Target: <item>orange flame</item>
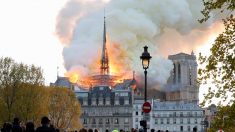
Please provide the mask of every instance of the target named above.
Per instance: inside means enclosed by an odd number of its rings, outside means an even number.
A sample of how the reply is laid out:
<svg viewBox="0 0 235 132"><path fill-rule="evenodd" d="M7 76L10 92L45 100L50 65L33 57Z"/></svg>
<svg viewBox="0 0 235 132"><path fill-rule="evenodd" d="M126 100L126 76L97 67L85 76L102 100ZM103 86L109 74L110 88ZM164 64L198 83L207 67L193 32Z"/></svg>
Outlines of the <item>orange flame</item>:
<svg viewBox="0 0 235 132"><path fill-rule="evenodd" d="M113 81L116 83L122 83L124 79L132 78L132 73L125 61L127 56L128 56L126 51L123 49L122 49L120 45L110 41L107 36L107 41L106 41L109 58L109 70L111 75L113 75L118 76L117 80ZM85 78L82 69L78 69L72 70L66 73L65 76L69 77L69 80L73 83L77 83L80 85L85 85L85 87L90 87L92 80L88 80L91 79L87 76L92 75L99 73L100 73L100 63L101 51L99 51L99 55L97 55L94 62L89 65L88 64L89 72L91 73L86 73Z"/></svg>

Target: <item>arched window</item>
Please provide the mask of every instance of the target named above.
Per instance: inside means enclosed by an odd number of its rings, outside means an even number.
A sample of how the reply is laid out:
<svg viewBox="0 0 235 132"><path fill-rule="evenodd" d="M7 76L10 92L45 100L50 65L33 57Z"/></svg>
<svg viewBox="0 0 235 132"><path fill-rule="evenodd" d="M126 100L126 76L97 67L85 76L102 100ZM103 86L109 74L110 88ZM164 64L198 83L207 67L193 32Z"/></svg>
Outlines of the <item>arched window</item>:
<svg viewBox="0 0 235 132"><path fill-rule="evenodd" d="M181 67L179 63L178 66L178 83L181 83Z"/></svg>
<svg viewBox="0 0 235 132"><path fill-rule="evenodd" d="M191 66L189 66L189 85L192 85L192 77Z"/></svg>
<svg viewBox="0 0 235 132"><path fill-rule="evenodd" d="M174 64L173 73L173 83L176 84L176 66L174 62L173 66Z"/></svg>

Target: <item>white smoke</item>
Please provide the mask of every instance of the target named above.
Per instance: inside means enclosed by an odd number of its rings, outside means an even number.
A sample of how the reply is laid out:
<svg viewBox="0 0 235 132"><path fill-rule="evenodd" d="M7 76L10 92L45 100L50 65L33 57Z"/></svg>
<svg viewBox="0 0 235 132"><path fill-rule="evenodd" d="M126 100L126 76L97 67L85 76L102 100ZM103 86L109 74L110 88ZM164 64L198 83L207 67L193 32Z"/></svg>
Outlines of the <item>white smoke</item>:
<svg viewBox="0 0 235 132"><path fill-rule="evenodd" d="M81 67L87 71L94 72L90 69L90 65L100 57L102 44L104 7L106 11L106 20L107 34L111 42L110 47L114 46L112 44L117 44L121 51L115 50L112 54L118 58L114 61L122 63L124 70L135 70L139 75L143 75L143 71L139 57L143 51L144 44L149 47L149 51L153 58L151 59L150 68L148 71L148 76L151 84L157 83L164 84L170 75L170 72L172 68L172 63L160 54L164 52L165 48L161 49L162 45L162 36L164 36L164 44L168 40L170 42L174 42L172 35L167 38L165 32L167 29L167 33L175 32L181 36L187 35L196 30L199 31L205 29L212 22L210 21L203 25L196 21L202 17L200 12L203 7L201 0L112 0L108 1L100 0L70 0L61 11L58 16L56 32L60 40L65 46L63 53L65 65L65 68L69 71L75 67ZM189 43L182 46L188 45L188 49L192 50L190 43L190 39L186 39ZM170 44L168 48L177 47ZM125 52L125 56L122 55L123 51ZM196 37L200 39L200 35Z"/></svg>

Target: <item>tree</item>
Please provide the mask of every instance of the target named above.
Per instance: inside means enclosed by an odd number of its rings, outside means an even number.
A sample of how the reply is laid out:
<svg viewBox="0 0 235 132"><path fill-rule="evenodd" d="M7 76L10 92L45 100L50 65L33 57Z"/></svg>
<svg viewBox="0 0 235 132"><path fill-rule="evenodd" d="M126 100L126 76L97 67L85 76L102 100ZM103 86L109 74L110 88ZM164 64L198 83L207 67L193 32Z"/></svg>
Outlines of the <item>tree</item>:
<svg viewBox="0 0 235 132"><path fill-rule="evenodd" d="M210 51L211 55L207 56L199 55L200 64L205 66L203 68L199 69L198 74L199 72L199 82L204 84L208 83L208 80L215 84L217 89L212 89L214 88L209 87L208 93L205 95L205 99L202 103L203 106L207 102L211 103L212 98L219 98L223 101L229 100L233 100L235 96L235 54L234 56L235 50L235 19L233 15L235 7L235 0L203 0L205 8L201 11L204 16L205 17L198 21L202 23L209 19L212 12L218 12L222 14L222 16L226 17L222 19L225 27L225 31L218 36L215 41ZM233 98L228 98L229 94L231 94Z"/></svg>
<svg viewBox="0 0 235 132"><path fill-rule="evenodd" d="M21 99L22 97L20 94L23 87L33 85L34 87L43 85L44 81L41 68L40 67L36 67L33 65L28 65L21 63L17 63L12 59L7 57L5 58L1 57L0 60L0 104L1 106L0 117L2 121L12 121L12 120L14 116L18 116L17 113L17 107L16 109L17 104L17 100Z"/></svg>
<svg viewBox="0 0 235 132"><path fill-rule="evenodd" d="M212 125L210 129L209 130L210 132L214 132L220 129L222 129L226 132L230 132L234 131L235 127L235 104L234 104L230 106L219 106L218 109L217 113L212 123Z"/></svg>
<svg viewBox="0 0 235 132"><path fill-rule="evenodd" d="M29 84L24 84L20 87L20 91L19 91L17 100L15 105L15 109L16 109L15 113L23 122L27 122L29 120L33 121L35 124L39 125L41 117L48 114L47 103L48 103L47 98L48 98L47 89L46 90L45 86L41 86Z"/></svg>
<svg viewBox="0 0 235 132"><path fill-rule="evenodd" d="M73 91L70 90L70 89L58 87L53 87L49 89L49 104L48 108L49 112L49 116L51 120L51 123L56 127L62 130L66 130L70 128L70 129L79 128L80 123L79 125L80 108L81 110L80 105Z"/></svg>

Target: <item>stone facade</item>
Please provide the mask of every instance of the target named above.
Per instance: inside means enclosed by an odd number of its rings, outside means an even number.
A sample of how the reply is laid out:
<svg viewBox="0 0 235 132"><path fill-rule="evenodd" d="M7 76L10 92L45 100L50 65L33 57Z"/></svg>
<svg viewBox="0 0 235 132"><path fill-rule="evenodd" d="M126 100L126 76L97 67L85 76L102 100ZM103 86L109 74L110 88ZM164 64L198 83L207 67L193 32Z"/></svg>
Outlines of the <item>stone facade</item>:
<svg viewBox="0 0 235 132"><path fill-rule="evenodd" d="M195 56L192 51L191 55L183 53L175 54L177 55L172 55L168 56L168 59L172 60L174 67L169 78L165 89L166 95L166 100L169 101L181 101L198 103L199 99L198 98L199 91L199 87L197 83L197 67L196 56Z"/></svg>
<svg viewBox="0 0 235 132"><path fill-rule="evenodd" d="M204 131L204 126L203 128L202 121L204 121L204 116L203 109L198 106L197 104L193 103L188 103L176 101L166 101L162 102L159 100L151 100L153 101L149 101L152 105L152 109L150 113L147 116L147 127L149 132L151 128L156 130L156 131L160 130L161 131L165 131L167 130L171 132L192 132L193 128L197 128L197 131L200 132ZM141 128L139 121L143 119L142 109L142 105L144 101L143 99L136 99L134 100L133 109L133 128Z"/></svg>
<svg viewBox="0 0 235 132"><path fill-rule="evenodd" d="M97 129L102 132L106 130L106 129L110 130L117 129L122 129L126 131L130 130L132 127L132 90L130 89L119 89L121 90L113 89L109 88L111 87L105 86L97 86L87 91L79 91L75 92L77 97L81 104L82 108L81 122L82 122L84 127L90 129Z"/></svg>

